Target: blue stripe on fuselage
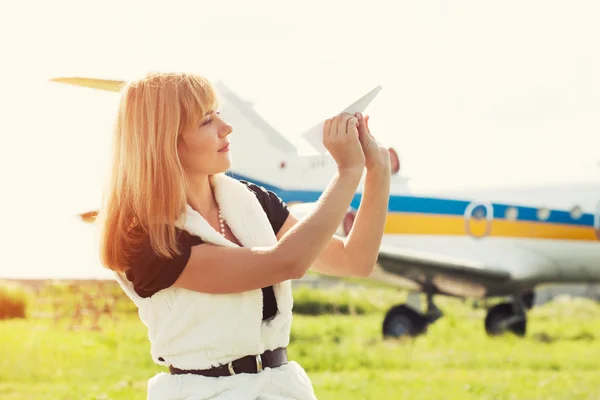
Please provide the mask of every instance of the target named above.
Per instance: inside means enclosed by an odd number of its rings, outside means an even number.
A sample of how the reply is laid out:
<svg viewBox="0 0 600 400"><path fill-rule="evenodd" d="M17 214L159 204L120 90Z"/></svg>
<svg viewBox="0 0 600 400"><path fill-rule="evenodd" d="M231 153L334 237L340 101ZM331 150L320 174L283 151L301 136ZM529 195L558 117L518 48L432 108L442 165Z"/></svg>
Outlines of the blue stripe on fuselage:
<svg viewBox="0 0 600 400"><path fill-rule="evenodd" d="M470 201L440 198L394 195L390 195L388 211L400 213L413 213L434 214L454 216L463 216L466 208L470 203ZM573 219L568 211L551 209L549 218L541 222L537 216L538 208L525 206L492 203L494 218L503 219L508 208L512 207L517 209L517 220L545 223L567 224L575 226L594 226L594 214L583 214L580 219ZM285 203L296 202L314 202L318 200L323 191L303 190L286 190L273 185L232 172L226 174L234 178L251 182L277 194ZM353 198L350 206L356 209L359 207L362 195L357 193Z"/></svg>

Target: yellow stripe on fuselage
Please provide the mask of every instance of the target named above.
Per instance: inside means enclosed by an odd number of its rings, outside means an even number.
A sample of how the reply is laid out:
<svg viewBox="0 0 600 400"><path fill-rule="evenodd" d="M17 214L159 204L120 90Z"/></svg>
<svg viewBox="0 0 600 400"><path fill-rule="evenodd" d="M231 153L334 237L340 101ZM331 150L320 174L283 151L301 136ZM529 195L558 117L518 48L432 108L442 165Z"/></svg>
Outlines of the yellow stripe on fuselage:
<svg viewBox="0 0 600 400"><path fill-rule="evenodd" d="M500 237L546 239L578 240L583 241L598 241L593 227L579 226L574 225L527 221L512 221L504 219L495 219L491 221L471 219L467 224L462 216L412 213L403 213L389 212L385 227L385 234L416 235L444 235L461 236L466 235L485 236L489 226L487 237Z"/></svg>

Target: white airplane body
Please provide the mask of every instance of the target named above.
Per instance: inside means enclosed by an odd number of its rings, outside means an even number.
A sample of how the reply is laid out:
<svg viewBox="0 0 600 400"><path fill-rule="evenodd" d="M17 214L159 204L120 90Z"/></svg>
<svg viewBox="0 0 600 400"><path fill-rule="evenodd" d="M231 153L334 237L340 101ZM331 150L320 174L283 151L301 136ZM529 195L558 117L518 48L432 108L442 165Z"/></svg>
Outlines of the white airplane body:
<svg viewBox="0 0 600 400"><path fill-rule="evenodd" d="M507 272L511 275L511 286L520 281L525 286L537 281L552 282L577 282L600 281L600 244L598 236L598 219L600 200L600 179L574 185L569 182L548 186L513 188L506 188L501 191L456 192L418 195L412 191L410 201L425 202L436 202L430 211L421 209L419 213L390 214L391 222L383 244L472 261ZM481 288L478 298L495 294L492 288ZM396 231L392 225L405 223L403 228Z"/></svg>
<svg viewBox="0 0 600 400"><path fill-rule="evenodd" d="M487 332L492 335L508 330L523 336L526 328L526 310L533 306L533 290L542 284L563 283L600 283L600 178L585 181L468 191L410 193L390 196L389 212L378 261L379 268L373 273L372 278L396 283L427 294L428 299L425 313L404 305L393 307L385 317L382 333L389 336L421 333L442 314L432 301L434 295L446 295L464 298L476 298L511 297L512 301L499 304L489 309L485 324ZM306 207L298 212L300 216L308 211Z"/></svg>
<svg viewBox="0 0 600 400"><path fill-rule="evenodd" d="M383 334L387 336L416 335L424 332L441 314L433 302L433 296L438 295L478 298L511 296L512 301L495 305L488 312L484 326L490 335L508 330L521 335L525 333L526 309L532 307L532 293L536 286L547 283L581 283L600 282L600 177L585 181L569 181L555 184L439 192L418 192L411 190L405 178L398 174L399 161L395 152L390 149L394 166L388 216L378 262L373 279L397 279L427 294L426 310L422 312L405 305L394 306L383 320ZM215 85L222 96L222 115L233 127L231 176L253 182L277 193L296 215L301 216L308 212L329 183L336 170L335 161L328 155L299 155L295 146L266 122L243 100L219 81ZM118 92L122 82L84 78L61 78L54 81ZM359 205L362 189L362 183L338 232L347 234Z"/></svg>

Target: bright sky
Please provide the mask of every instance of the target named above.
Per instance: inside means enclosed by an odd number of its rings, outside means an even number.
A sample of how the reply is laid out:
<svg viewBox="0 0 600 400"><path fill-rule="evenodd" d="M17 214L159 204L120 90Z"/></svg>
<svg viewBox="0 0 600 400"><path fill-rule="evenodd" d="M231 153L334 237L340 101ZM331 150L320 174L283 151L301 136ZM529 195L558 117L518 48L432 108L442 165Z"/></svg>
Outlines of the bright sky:
<svg viewBox="0 0 600 400"><path fill-rule="evenodd" d="M554 176L560 170L596 172L600 139L600 30L600 4L595 1L481 1L477 2L417 1L306 1L293 5L280 1L95 1L55 0L48 2L0 2L0 32L3 84L0 101L3 130L0 163L4 193L0 210L2 220L0 276L101 276L88 230L73 215L96 201L105 165L116 95L49 83L50 77L75 75L126 79L151 69L192 70L223 81L254 104L259 114L289 136L313 125L329 111L334 112L380 83L384 89L369 109L375 134L400 152L406 174L444 183L450 178L486 181L544 171Z"/></svg>

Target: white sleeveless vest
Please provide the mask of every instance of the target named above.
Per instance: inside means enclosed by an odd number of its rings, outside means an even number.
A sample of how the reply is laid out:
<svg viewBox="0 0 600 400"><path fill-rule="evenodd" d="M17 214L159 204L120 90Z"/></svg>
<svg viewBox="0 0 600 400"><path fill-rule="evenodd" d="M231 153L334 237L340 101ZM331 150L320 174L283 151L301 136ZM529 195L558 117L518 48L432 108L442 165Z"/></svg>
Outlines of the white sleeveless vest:
<svg viewBox="0 0 600 400"><path fill-rule="evenodd" d="M277 315L266 321L262 320L262 290L258 289L236 294L207 294L174 287L162 290L147 299L136 294L132 285L123 273L115 273L115 277L125 292L137 306L140 319L147 326L152 358L159 365L172 365L181 369L204 369L225 364L242 357L289 345L293 300L290 280L282 282L273 286L277 304ZM253 399L261 398L261 393L270 398L314 399L312 386L303 369L294 361L276 369L267 369L259 374L242 374L229 377L213 378L194 375L172 375L162 372L149 380L148 399ZM240 243L245 247L274 245L277 241L267 216L255 195L243 184L223 174L211 176L211 184L224 219ZM206 242L222 246L239 247L219 233L197 212L188 205L176 225Z"/></svg>

